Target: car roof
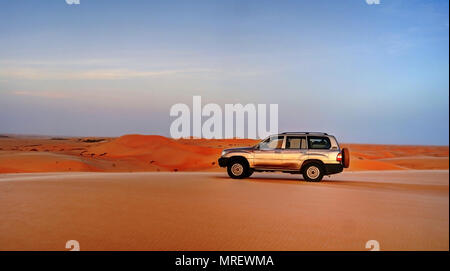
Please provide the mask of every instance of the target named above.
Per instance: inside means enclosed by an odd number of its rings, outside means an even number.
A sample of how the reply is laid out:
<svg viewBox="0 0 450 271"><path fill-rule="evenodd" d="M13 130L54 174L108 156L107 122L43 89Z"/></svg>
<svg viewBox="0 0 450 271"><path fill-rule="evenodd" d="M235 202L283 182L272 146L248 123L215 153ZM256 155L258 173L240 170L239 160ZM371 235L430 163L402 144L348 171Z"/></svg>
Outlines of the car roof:
<svg viewBox="0 0 450 271"><path fill-rule="evenodd" d="M327 133L319 132L284 132L279 135L305 135L322 136L328 136L328 134Z"/></svg>

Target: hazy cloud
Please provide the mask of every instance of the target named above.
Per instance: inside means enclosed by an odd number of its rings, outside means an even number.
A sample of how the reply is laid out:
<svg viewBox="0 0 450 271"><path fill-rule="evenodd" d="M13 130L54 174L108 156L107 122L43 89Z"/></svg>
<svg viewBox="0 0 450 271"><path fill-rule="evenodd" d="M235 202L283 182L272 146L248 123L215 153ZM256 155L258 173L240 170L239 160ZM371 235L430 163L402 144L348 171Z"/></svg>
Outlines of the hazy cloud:
<svg viewBox="0 0 450 271"><path fill-rule="evenodd" d="M12 94L22 96L29 96L38 97L55 99L70 98L70 97L67 93L51 91L13 91Z"/></svg>
<svg viewBox="0 0 450 271"><path fill-rule="evenodd" d="M125 79L142 78L159 77L178 74L185 74L211 71L207 69L198 69L162 70L142 71L126 69L104 69L82 70L74 70L60 71L35 68L15 68L11 69L6 69L0 70L0 79L15 79L38 80L112 80Z"/></svg>

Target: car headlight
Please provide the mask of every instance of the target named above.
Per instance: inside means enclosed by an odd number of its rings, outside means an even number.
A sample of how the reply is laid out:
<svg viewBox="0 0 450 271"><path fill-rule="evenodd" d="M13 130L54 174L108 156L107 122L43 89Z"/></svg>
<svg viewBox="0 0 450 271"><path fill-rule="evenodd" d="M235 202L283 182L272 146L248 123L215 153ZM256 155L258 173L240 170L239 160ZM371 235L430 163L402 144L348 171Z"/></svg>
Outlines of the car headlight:
<svg viewBox="0 0 450 271"><path fill-rule="evenodd" d="M221 156L224 156L227 152L226 151L222 151Z"/></svg>

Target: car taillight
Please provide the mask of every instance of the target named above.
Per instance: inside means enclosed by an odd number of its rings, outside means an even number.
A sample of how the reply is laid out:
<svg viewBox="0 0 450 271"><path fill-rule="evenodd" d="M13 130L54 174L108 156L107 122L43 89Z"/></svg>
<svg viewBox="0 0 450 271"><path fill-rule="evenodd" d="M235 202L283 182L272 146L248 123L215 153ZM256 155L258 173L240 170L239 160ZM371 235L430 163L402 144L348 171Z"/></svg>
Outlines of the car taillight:
<svg viewBox="0 0 450 271"><path fill-rule="evenodd" d="M339 153L336 158L337 161L341 162L342 160L342 155L343 154Z"/></svg>

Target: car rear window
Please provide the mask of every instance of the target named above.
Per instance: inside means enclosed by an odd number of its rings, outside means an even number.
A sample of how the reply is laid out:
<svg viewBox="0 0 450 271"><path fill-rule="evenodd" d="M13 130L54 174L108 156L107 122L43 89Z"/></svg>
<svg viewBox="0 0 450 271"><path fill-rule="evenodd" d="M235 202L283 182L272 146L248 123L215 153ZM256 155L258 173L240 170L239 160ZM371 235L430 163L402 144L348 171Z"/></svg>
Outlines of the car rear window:
<svg viewBox="0 0 450 271"><path fill-rule="evenodd" d="M308 148L311 149L330 149L331 147L331 143L328 137L308 137Z"/></svg>

